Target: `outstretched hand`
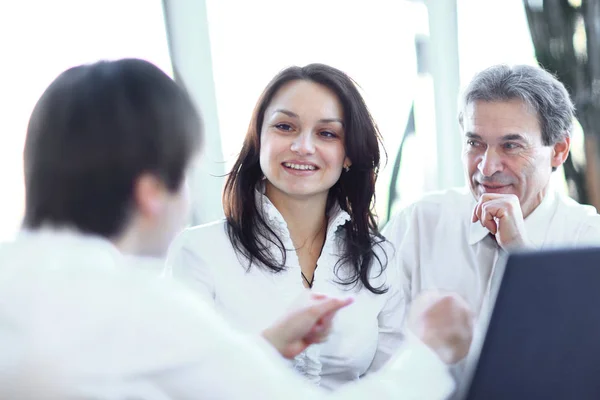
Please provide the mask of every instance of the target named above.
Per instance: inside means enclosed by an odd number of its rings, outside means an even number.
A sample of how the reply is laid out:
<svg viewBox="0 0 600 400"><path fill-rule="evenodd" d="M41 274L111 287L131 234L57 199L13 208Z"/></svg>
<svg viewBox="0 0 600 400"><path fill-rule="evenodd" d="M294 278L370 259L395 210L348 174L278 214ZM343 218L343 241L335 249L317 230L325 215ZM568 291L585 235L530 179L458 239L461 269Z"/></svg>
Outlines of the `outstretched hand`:
<svg viewBox="0 0 600 400"><path fill-rule="evenodd" d="M320 294L310 293L307 300L303 302L304 304L287 314L272 326L263 331L262 336L274 346L284 358L292 358L299 354L312 344L324 342L327 338L331 330L333 318L339 310L347 306L353 302L352 298L341 299L328 297Z"/></svg>

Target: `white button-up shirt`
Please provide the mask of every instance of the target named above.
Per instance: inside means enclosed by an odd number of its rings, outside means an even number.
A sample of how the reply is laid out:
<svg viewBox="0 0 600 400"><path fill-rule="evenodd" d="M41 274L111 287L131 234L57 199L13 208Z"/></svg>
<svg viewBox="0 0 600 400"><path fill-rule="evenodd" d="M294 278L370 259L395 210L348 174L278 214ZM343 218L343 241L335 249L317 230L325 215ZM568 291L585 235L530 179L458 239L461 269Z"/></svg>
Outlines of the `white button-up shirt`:
<svg viewBox="0 0 600 400"><path fill-rule="evenodd" d="M352 295L355 299L353 304L337 314L333 330L325 343L312 346L293 360L294 368L312 382L328 389L332 389L380 368L397 349L402 341L402 328L404 317L404 293L397 269L389 268L382 273L377 262L371 269L373 287L383 286L389 288L386 294L374 294L363 287L354 288L341 285L335 270L342 251L344 230L337 230L351 217L337 206L330 214L325 243L314 274L312 291L336 297ZM306 290L303 286L298 258L294 251L288 251L285 270L275 273L255 265L248 269L247 261L236 253L226 232L226 221L222 221L185 230L172 244L167 260L167 273L184 280L198 293L216 305L217 310L229 320L235 327L251 333L257 333L269 326L285 313ZM285 220L268 198L257 190L256 201L266 220L278 235L286 249L294 249ZM375 247L383 263L392 256L393 251L387 242L382 249ZM344 278L344 267L338 269L338 275ZM278 250L273 250L272 255L280 254Z"/></svg>
<svg viewBox="0 0 600 400"><path fill-rule="evenodd" d="M31 367L32 375L57 377L54 395L67 397L121 400L131 398L150 400L181 399L289 399L418 399L443 400L454 387L445 365L426 347L416 339L410 338L383 370L355 386L350 385L335 393L327 393L307 383L285 367L279 355L262 340L252 340L231 330L212 308L187 289L170 280L157 279L155 274L147 272L149 259L136 263L133 258L125 258L108 242L103 239L56 232L22 234L15 242L0 246L0 379L3 393L15 393L20 388L10 388L11 384L27 382L29 370L19 367Z"/></svg>
<svg viewBox="0 0 600 400"><path fill-rule="evenodd" d="M422 290L439 289L457 292L465 298L478 318L472 347L467 358L455 365L452 371L460 386L453 398L460 399L466 394L468 379L476 365L494 300L501 280L506 254L487 229L478 222L470 222L476 201L467 187L429 194L392 218L383 230L383 234L395 246L394 267L402 271L408 283L407 303ZM537 249L549 249L556 247L600 246L600 217L593 207L582 205L551 189L540 204L524 221L528 238Z"/></svg>
<svg viewBox="0 0 600 400"><path fill-rule="evenodd" d="M471 218L477 201L466 187L431 194L403 210L389 221L382 232L396 248L394 265L403 272L409 283L409 299L425 289L440 289L459 292L468 302L477 313L487 295L491 276L499 254L499 247L487 229L478 222L472 223ZM549 190L542 202L524 221L527 236L537 249L547 249L555 247L600 246L600 217L593 207L581 205L556 191Z"/></svg>

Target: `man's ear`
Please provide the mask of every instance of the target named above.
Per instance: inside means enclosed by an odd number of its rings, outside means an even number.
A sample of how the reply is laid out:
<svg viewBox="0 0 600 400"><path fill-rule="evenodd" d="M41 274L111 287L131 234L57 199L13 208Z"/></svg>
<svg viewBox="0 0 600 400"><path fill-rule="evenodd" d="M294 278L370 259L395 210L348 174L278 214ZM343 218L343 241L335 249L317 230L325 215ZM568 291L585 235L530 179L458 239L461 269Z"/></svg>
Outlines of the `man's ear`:
<svg viewBox="0 0 600 400"><path fill-rule="evenodd" d="M153 218L161 212L164 206L166 189L162 181L152 174L145 173L138 178L135 183L133 195L136 209L139 214L145 217Z"/></svg>
<svg viewBox="0 0 600 400"><path fill-rule="evenodd" d="M557 168L561 166L566 160L568 156L570 148L570 137L566 136L565 138L558 142L553 145L553 151L551 159L551 164L553 168Z"/></svg>

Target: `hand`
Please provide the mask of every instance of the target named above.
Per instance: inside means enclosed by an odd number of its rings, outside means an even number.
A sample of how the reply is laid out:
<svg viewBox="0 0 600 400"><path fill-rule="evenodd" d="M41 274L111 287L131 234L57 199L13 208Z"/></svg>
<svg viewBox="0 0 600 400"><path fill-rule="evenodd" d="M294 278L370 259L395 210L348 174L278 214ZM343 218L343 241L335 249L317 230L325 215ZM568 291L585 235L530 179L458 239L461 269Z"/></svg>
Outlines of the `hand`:
<svg viewBox="0 0 600 400"><path fill-rule="evenodd" d="M531 245L527 238L526 233L523 216L518 197L512 194L483 194L473 211L472 222L478 221L494 235L498 244L504 249L519 247L530 247Z"/></svg>
<svg viewBox="0 0 600 400"><path fill-rule="evenodd" d="M324 295L311 293L304 305L286 315L278 322L264 331L261 335L274 346L284 358L292 358L302 352L310 345L316 343L320 343L326 340L330 332L333 318L338 311L347 306L353 302L352 298L343 299L331 298Z"/></svg>
<svg viewBox="0 0 600 400"><path fill-rule="evenodd" d="M474 320L473 314L464 299L454 293L444 293L437 291L426 291L418 295L412 303L408 315L407 326L419 339L436 353L444 363L451 364L457 362L467 355L472 340Z"/></svg>

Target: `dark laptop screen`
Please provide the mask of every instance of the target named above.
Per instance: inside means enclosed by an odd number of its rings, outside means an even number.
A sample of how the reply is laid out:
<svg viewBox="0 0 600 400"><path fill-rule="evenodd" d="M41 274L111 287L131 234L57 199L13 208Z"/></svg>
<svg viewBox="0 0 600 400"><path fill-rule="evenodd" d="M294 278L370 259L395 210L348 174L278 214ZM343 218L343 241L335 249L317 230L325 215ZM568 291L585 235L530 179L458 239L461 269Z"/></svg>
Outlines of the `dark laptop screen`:
<svg viewBox="0 0 600 400"><path fill-rule="evenodd" d="M516 254L509 257L487 333L467 398L471 400L480 399L490 400L501 399L600 399L600 248Z"/></svg>

